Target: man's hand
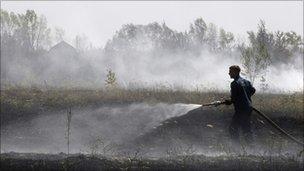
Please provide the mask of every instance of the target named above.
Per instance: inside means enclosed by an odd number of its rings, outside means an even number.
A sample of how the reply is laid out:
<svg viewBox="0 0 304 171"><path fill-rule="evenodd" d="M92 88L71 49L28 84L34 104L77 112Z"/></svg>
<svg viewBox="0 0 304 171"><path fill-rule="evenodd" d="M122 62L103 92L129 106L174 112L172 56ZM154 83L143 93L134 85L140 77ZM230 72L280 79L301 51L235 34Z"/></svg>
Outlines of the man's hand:
<svg viewBox="0 0 304 171"><path fill-rule="evenodd" d="M227 99L225 101L224 99L224 104L227 105L231 105L232 103L232 101Z"/></svg>

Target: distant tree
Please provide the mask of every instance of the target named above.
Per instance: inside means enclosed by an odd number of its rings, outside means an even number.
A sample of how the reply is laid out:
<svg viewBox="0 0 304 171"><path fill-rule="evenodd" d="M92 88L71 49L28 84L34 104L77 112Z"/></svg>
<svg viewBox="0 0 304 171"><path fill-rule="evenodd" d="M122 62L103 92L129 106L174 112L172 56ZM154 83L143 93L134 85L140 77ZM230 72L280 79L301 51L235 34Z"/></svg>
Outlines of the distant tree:
<svg viewBox="0 0 304 171"><path fill-rule="evenodd" d="M10 36L10 37L14 35L16 31L20 26L20 22L18 16L14 13L13 12L9 13L6 11L1 9L1 37L4 36Z"/></svg>
<svg viewBox="0 0 304 171"><path fill-rule="evenodd" d="M45 17L42 14L39 18L34 10L27 10L25 14L26 15L21 14L18 15L21 26L18 37L23 46L24 47L31 52L40 49L50 46L50 30L47 26L47 22Z"/></svg>
<svg viewBox="0 0 304 171"><path fill-rule="evenodd" d="M33 10L27 10L25 14L16 14L12 12L10 13L4 10L1 10L1 42L5 44L6 43L10 42L10 46L14 47L15 51L22 52L23 56L25 54L34 52L41 49L48 48L51 43L50 32L51 30L47 27L47 23L46 19L42 14L39 18Z"/></svg>
<svg viewBox="0 0 304 171"><path fill-rule="evenodd" d="M12 12L10 13L6 11L1 9L1 13L0 17L1 25L0 35L1 39L1 51L0 49L1 55L1 81L5 82L7 79L7 73L10 62L14 62L16 54L20 49L20 44L16 37L16 33L20 26L19 20L17 15L16 14Z"/></svg>
<svg viewBox="0 0 304 171"><path fill-rule="evenodd" d="M55 29L54 38L56 43L60 42L65 40L65 30L61 28L56 27Z"/></svg>
<svg viewBox="0 0 304 171"><path fill-rule="evenodd" d="M81 53L82 53L89 49L90 47L87 36L83 34L84 35L76 35L75 39L74 40L74 45L77 51Z"/></svg>
<svg viewBox="0 0 304 171"><path fill-rule="evenodd" d="M36 46L35 48L36 50L48 48L47 49L50 47L52 43L51 38L51 29L47 27L47 21L45 16L41 15L38 20L38 28L37 33L38 31L35 42Z"/></svg>
<svg viewBox="0 0 304 171"><path fill-rule="evenodd" d="M171 29L164 23L162 25L161 45L161 48L165 50L170 50L168 51L176 50L177 46L178 46L177 39L175 32Z"/></svg>
<svg viewBox="0 0 304 171"><path fill-rule="evenodd" d="M1 9L1 80L9 80L8 71L10 66L19 64L26 67L29 67L28 72L32 72L37 65L30 66L34 63L28 62L23 62L30 60L39 60L39 58L51 44L50 32L51 30L47 27L47 23L46 19L43 15L39 16L32 10L28 10L23 14L17 14L13 12L8 12ZM31 75L35 77L36 72ZM24 70L19 73L25 72Z"/></svg>
<svg viewBox="0 0 304 171"><path fill-rule="evenodd" d="M292 53L288 48L288 44L287 37L285 33L280 31L276 31L274 35L274 41L271 48L271 60L272 64L281 63L286 63L292 55Z"/></svg>
<svg viewBox="0 0 304 171"><path fill-rule="evenodd" d="M290 50L293 52L301 50L302 47L303 49L303 41L300 35L299 36L296 32L292 31L290 32L285 33L287 42L288 42Z"/></svg>
<svg viewBox="0 0 304 171"><path fill-rule="evenodd" d="M117 82L115 73L110 69L107 70L108 74L107 72L105 83L106 87L111 88L113 88L117 86Z"/></svg>
<svg viewBox="0 0 304 171"><path fill-rule="evenodd" d="M219 43L221 50L224 50L232 48L231 45L232 44L234 40L234 36L231 32L227 32L223 29L221 27L219 37Z"/></svg>
<svg viewBox="0 0 304 171"><path fill-rule="evenodd" d="M256 34L253 32L248 32L249 36L250 45L251 46L247 47L244 45L241 46L241 55L243 63L243 67L245 68L245 74L247 75L253 84L256 78L257 77L266 74L266 70L267 68L270 64L270 56L269 52L268 47L270 40L271 37L267 32L264 21L261 21L259 25L258 26L258 31Z"/></svg>
<svg viewBox="0 0 304 171"><path fill-rule="evenodd" d="M216 52L218 49L218 37L217 28L215 24L211 23L210 22L207 28L206 41L209 47L209 50L212 52Z"/></svg>
<svg viewBox="0 0 304 171"><path fill-rule="evenodd" d="M1 32L1 56L10 56L12 57L16 51L17 50L19 50L20 42L19 44L18 38L16 33L20 27L20 22L18 16L14 13L13 12L9 13L6 11L1 9Z"/></svg>
<svg viewBox="0 0 304 171"><path fill-rule="evenodd" d="M204 44L205 42L206 37L207 25L203 19L201 18L199 18L195 20L193 24L190 24L189 37L190 35L194 43L195 44L200 46Z"/></svg>
<svg viewBox="0 0 304 171"><path fill-rule="evenodd" d="M152 53L162 54L163 52L167 52L174 53L181 50L187 48L186 43L187 41L185 36L183 33L179 33L171 29L164 23L160 24L156 23L152 23L147 25L139 25L129 24L123 25L121 29L118 31L116 33L110 41L108 41L105 47L105 52L108 54L121 54L118 56L126 56L130 57L139 53L146 52L146 50Z"/></svg>
<svg viewBox="0 0 304 171"><path fill-rule="evenodd" d="M148 24L145 29L145 33L146 33L153 43L154 47L157 49L161 48L162 45L161 44L162 34L163 30L162 26L158 23L157 22L153 22L153 23Z"/></svg>

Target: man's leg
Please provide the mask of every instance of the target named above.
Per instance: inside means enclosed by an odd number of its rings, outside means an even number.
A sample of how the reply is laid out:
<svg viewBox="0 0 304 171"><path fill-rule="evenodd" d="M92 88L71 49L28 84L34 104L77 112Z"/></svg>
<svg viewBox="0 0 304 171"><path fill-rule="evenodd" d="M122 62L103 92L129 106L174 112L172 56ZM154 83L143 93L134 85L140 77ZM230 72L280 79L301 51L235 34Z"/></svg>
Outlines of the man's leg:
<svg viewBox="0 0 304 171"><path fill-rule="evenodd" d="M250 119L252 111L251 110L249 111L244 112L242 116L243 116L241 123L241 128L244 135L245 140L248 145L251 145L253 142L253 133L251 127L251 122L250 124L251 119Z"/></svg>
<svg viewBox="0 0 304 171"><path fill-rule="evenodd" d="M240 143L239 136L239 135L240 119L238 115L236 114L235 113L232 119L232 121L229 127L229 131L231 138L234 142L235 143L239 144Z"/></svg>

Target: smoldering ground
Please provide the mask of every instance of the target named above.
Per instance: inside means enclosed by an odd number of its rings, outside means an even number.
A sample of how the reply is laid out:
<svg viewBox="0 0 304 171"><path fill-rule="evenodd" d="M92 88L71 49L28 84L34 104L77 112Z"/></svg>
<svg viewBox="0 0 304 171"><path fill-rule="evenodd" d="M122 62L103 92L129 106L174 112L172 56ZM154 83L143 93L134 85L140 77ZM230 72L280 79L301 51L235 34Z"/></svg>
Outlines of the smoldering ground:
<svg viewBox="0 0 304 171"><path fill-rule="evenodd" d="M233 112L230 108L224 107L219 109L211 108L201 109L199 105L189 104L168 104L160 103L156 104L138 103L132 104L109 105L93 108L72 109L70 145L70 153L99 154L106 156L140 155L144 157L174 156L199 154L208 155L230 155L234 153L261 155L270 155L297 154L302 148L283 138L268 125L260 121L254 114L253 119L253 129L255 133L256 141L254 150L247 149L246 146L241 150L234 151L235 147L230 140L227 129L229 125ZM5 152L52 153L67 152L66 121L66 110L54 113L42 113L38 116L30 120L24 120L2 127L1 132L1 153ZM277 117L275 121L279 123L284 129L291 130L295 137L302 139L303 131L301 122L291 118L281 117ZM287 125L293 124L292 128Z"/></svg>
<svg viewBox="0 0 304 171"><path fill-rule="evenodd" d="M104 142L103 143L121 144L130 141L135 138L148 132L152 129L159 126L160 123L168 118L181 115L194 108L192 105L175 104L171 105L161 103L152 105L141 103L136 104L124 105L116 105L103 106L99 108L92 108L72 109L71 132L71 152L75 153L80 152L89 152L91 144L101 138ZM24 152L53 153L66 152L66 111L61 111L57 113L42 113L31 120L25 121L20 121L13 124L2 127L1 132L1 152L9 151Z"/></svg>

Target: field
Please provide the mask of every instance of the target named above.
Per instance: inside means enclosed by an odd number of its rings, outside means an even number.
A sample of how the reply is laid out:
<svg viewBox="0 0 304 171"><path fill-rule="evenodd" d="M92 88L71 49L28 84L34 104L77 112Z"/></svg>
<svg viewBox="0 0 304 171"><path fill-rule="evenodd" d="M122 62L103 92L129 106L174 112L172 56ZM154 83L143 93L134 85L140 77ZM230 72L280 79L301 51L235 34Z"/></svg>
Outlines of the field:
<svg viewBox="0 0 304 171"><path fill-rule="evenodd" d="M162 108L167 108L173 111L176 104L201 104L224 99L229 97L229 93L215 90L201 91L172 90L169 88L163 87L151 89L135 89L129 90L116 88L96 90L68 89L64 90L53 89L45 90L34 88L27 88L14 87L1 91L1 139L5 139L12 134L15 125L20 126L28 124L37 118L43 118L45 114L50 119L54 114L57 118L66 114L66 110L71 108L72 117L71 138L71 154L67 154L64 130L62 141L55 141L62 144L61 153L57 152L47 154L43 152L5 151L1 148L1 168L8 170L65 170L143 170L288 170L303 170L303 148L281 136L277 131L273 129L264 121L255 114L252 118L253 129L256 134L256 148L250 149L244 144L237 148L231 145L226 129L229 125L233 112L232 106L222 106L215 108L207 108L203 110L197 108L193 108L181 115L166 117L156 114ZM303 140L304 117L303 112L303 93L283 94L266 94L256 94L253 98L254 106L266 114L280 126L298 139ZM89 146L87 151L80 153L75 150L75 132L81 135L80 128L93 128L95 123L102 124L113 123L107 127L100 127L94 140ZM91 119L95 114L100 121L84 123L79 127L72 125L85 119ZM111 111L111 107L121 113L116 118L99 111ZM115 139L115 145L107 140L113 135L122 135L125 137ZM114 127L121 129L125 128L125 132L118 134ZM114 130L114 134L103 132L104 129ZM101 141L98 137L100 131L105 135ZM52 141L52 140L40 138L35 141ZM91 113L82 114L83 110L87 111L92 108ZM127 126L134 122L138 122L138 125ZM114 121L118 118L122 118L122 122ZM1 141L1 146L9 146ZM145 114L140 115L137 111L141 111ZM156 119L149 115L157 115ZM65 120L60 126L64 127ZM24 138L20 142L28 139Z"/></svg>
<svg viewBox="0 0 304 171"><path fill-rule="evenodd" d="M138 102L157 103L162 102L171 104L174 103L199 104L207 103L218 100L229 98L229 93L223 93L216 90L209 90L208 92L192 91L187 91L183 90L177 91L170 90L169 88L141 89L128 90L124 89L102 90L81 90L74 89L58 90L56 89L44 91L38 88L27 88L13 87L6 90L1 90L1 111L2 121L6 122L12 119L22 117L26 118L36 114L41 111L58 110L76 106L76 107L95 106L106 104L121 104ZM303 109L303 93L286 94L258 94L253 97L254 106L266 113L271 113L281 115L285 115L289 117L293 117L300 120L304 120Z"/></svg>

